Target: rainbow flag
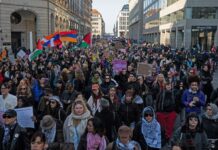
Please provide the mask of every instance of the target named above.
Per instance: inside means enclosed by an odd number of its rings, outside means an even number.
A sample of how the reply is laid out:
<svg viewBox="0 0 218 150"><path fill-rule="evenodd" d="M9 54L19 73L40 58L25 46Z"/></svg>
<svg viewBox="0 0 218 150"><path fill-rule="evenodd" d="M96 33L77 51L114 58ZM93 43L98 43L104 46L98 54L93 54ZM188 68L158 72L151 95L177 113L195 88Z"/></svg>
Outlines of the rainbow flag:
<svg viewBox="0 0 218 150"><path fill-rule="evenodd" d="M60 37L61 41L65 41L75 43L77 42L77 38L78 34L76 30L72 30L70 31L64 31L60 32Z"/></svg>

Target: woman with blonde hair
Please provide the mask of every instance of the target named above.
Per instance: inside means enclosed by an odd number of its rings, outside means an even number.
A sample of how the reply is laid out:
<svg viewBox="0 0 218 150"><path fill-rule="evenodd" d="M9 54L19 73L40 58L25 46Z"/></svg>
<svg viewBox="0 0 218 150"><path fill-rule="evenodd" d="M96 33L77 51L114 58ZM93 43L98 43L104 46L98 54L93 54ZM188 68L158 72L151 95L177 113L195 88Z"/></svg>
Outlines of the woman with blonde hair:
<svg viewBox="0 0 218 150"><path fill-rule="evenodd" d="M17 90L16 95L19 99L20 98L24 100L24 106L28 106L33 105L34 101L33 100L33 95L29 84L27 80L22 79L17 87Z"/></svg>
<svg viewBox="0 0 218 150"><path fill-rule="evenodd" d="M152 90L152 96L153 100L156 100L157 99L157 95L164 89L166 82L164 75L161 73L159 74L158 74L154 82L153 83L152 88L151 92Z"/></svg>
<svg viewBox="0 0 218 150"><path fill-rule="evenodd" d="M81 100L77 100L73 103L72 107L72 111L71 114L67 117L64 123L63 130L64 137L65 143L73 143L74 145L75 150L77 150L79 142L81 137L85 131L87 124L88 120L92 117L90 112L87 108L85 102Z"/></svg>

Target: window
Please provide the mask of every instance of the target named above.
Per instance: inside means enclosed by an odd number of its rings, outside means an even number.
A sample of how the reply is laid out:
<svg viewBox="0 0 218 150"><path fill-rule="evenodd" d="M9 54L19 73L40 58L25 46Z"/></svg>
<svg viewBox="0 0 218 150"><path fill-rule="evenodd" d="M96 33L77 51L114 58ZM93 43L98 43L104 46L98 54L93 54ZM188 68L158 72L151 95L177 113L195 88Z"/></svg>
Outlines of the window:
<svg viewBox="0 0 218 150"><path fill-rule="evenodd" d="M192 10L192 18L195 19L215 19L216 17L216 12L218 8L212 7L193 7Z"/></svg>
<svg viewBox="0 0 218 150"><path fill-rule="evenodd" d="M19 24L21 21L21 15L16 12L15 12L11 14L11 18L9 19L11 19L11 23L14 24Z"/></svg>

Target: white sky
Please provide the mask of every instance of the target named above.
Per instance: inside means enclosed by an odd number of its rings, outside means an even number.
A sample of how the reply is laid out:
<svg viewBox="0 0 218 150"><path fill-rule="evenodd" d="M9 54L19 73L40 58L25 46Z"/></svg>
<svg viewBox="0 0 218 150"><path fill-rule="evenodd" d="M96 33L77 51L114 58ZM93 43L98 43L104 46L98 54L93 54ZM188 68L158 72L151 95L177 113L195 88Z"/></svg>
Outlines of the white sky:
<svg viewBox="0 0 218 150"><path fill-rule="evenodd" d="M128 4L128 0L93 0L92 8L95 9L97 9L102 15L105 22L105 27L106 33L113 33L113 28L116 21L116 19L120 10L121 10L124 4Z"/></svg>

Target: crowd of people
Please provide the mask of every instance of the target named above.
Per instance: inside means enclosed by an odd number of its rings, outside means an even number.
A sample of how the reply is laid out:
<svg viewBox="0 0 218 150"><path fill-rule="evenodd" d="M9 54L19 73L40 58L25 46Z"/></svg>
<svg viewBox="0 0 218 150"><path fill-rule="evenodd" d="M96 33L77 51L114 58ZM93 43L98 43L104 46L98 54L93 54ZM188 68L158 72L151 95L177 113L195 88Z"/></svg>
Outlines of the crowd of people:
<svg viewBox="0 0 218 150"><path fill-rule="evenodd" d="M218 149L218 89L214 89L212 84L213 74L216 68L216 53L208 51L201 52L199 51L173 50L169 47L165 46L160 46L156 47L149 44L141 46L134 46L123 49L115 48L111 43L106 46L94 46L89 49L54 48L49 50L44 50L35 60L31 61L27 57L21 58L16 56L15 62L11 62L7 55L0 63L0 85L1 89L0 102L0 110L2 113L2 121L0 125L0 149L3 150L158 150L162 149L173 150L201 150ZM20 125L17 116L16 108L33 107L33 113L32 120L36 128L25 128ZM138 74L137 65L140 61L151 66L149 75ZM113 70L113 60L126 60L127 66L117 73Z"/></svg>

